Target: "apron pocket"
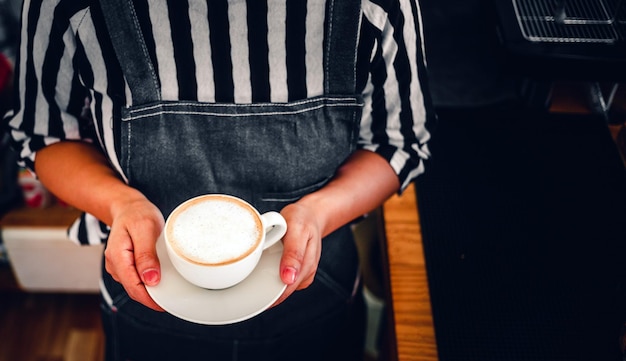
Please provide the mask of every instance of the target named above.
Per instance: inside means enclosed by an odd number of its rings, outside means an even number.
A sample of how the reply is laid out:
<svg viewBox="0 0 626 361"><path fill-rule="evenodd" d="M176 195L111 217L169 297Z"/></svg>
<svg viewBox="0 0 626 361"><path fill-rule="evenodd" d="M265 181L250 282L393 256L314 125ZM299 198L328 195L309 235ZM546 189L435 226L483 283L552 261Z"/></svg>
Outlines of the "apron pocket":
<svg viewBox="0 0 626 361"><path fill-rule="evenodd" d="M137 188L161 209L165 217L180 203L199 194L212 193L225 193L245 199L263 213L296 200L308 191L320 188L356 148L361 106L358 97L320 97L304 101L281 104L219 104L192 102L163 102L124 109L121 127L121 150L120 163L131 186ZM277 200L268 204L272 208L266 208L263 198Z"/></svg>

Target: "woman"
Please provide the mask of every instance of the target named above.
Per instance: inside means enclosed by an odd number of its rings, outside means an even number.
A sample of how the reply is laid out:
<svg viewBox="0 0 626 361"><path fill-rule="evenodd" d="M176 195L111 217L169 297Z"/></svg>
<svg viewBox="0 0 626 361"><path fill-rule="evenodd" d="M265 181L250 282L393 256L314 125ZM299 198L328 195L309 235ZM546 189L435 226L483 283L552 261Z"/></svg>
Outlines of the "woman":
<svg viewBox="0 0 626 361"><path fill-rule="evenodd" d="M195 1L138 0L134 1L36 0L25 2L16 84L18 103L6 120L24 164L34 168L40 179L55 195L86 212L69 232L81 243L106 242L102 287L104 321L107 338L107 360L225 359L310 360L360 359L362 348L362 303L358 279L358 262L348 224L408 185L423 169L432 114L427 93L417 4L411 0L362 1ZM272 308L251 319L229 325L211 326L184 321L164 312L145 289L160 283L161 267L154 247L166 217L177 204L195 195L214 192L229 193L246 199L261 211L280 210L288 225L280 267L281 280L288 286Z"/></svg>

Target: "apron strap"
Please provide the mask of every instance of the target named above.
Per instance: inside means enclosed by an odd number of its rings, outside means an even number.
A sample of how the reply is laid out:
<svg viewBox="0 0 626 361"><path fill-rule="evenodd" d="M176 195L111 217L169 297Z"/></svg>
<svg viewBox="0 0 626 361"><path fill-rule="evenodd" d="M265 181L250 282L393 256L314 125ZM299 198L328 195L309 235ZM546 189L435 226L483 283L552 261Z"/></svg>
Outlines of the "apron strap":
<svg viewBox="0 0 626 361"><path fill-rule="evenodd" d="M115 52L125 78L129 85L131 91L133 104L144 104L160 100L161 98L159 82L142 35L135 11L132 0L100 0L99 2ZM142 56L137 56L137 49L141 50Z"/></svg>
<svg viewBox="0 0 626 361"><path fill-rule="evenodd" d="M344 94L342 95L354 94L356 89L356 68L357 48L361 19L361 0L327 0L326 17L326 39L324 60L325 64L325 81L324 86L325 94Z"/></svg>

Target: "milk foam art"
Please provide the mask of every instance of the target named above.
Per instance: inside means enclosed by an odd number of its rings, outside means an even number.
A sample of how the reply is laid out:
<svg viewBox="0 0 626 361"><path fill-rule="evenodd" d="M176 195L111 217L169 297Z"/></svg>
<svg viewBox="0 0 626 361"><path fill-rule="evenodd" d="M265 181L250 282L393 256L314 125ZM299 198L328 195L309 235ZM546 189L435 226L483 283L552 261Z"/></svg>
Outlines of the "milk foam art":
<svg viewBox="0 0 626 361"><path fill-rule="evenodd" d="M194 203L185 208L183 212L177 214L171 229L173 244L181 254L195 262L206 264L217 264L231 262L249 253L260 240L262 226L255 216L252 210L246 208L242 205L229 200L216 199L208 202L200 202Z"/></svg>

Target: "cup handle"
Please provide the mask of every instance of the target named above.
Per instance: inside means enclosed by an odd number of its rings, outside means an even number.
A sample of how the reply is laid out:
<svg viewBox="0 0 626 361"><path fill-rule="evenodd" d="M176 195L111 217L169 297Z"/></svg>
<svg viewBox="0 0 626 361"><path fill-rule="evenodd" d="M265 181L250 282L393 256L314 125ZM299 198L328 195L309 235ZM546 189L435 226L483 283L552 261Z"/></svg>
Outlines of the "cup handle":
<svg viewBox="0 0 626 361"><path fill-rule="evenodd" d="M272 211L262 214L261 216L265 231L266 235L265 242L263 246L263 250L264 250L270 247L280 240L285 234L287 229L287 225L285 220L280 213Z"/></svg>

